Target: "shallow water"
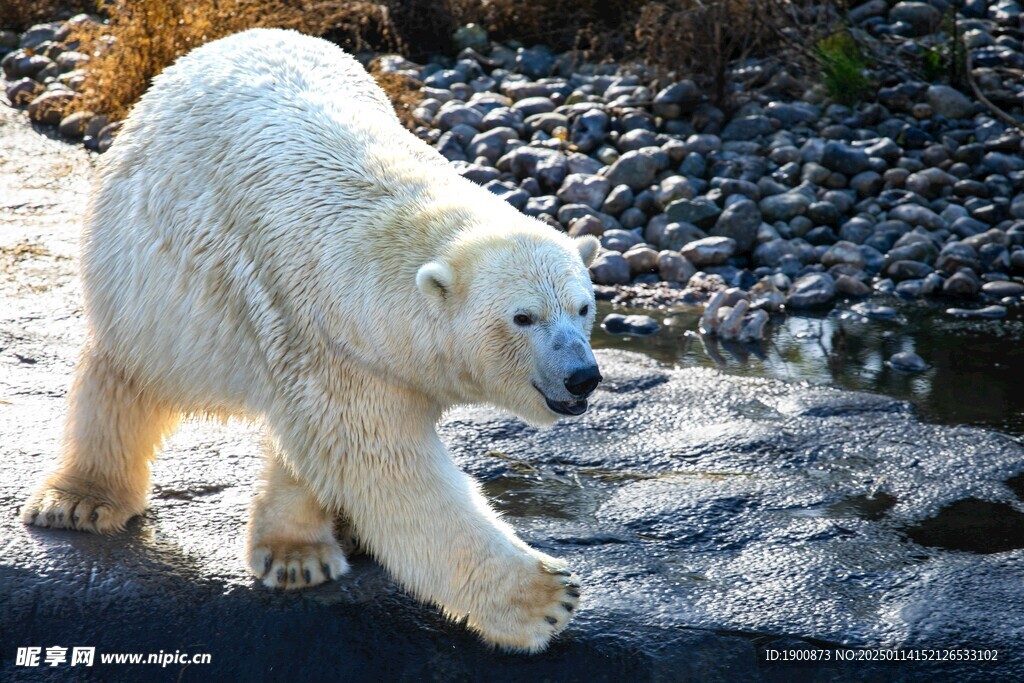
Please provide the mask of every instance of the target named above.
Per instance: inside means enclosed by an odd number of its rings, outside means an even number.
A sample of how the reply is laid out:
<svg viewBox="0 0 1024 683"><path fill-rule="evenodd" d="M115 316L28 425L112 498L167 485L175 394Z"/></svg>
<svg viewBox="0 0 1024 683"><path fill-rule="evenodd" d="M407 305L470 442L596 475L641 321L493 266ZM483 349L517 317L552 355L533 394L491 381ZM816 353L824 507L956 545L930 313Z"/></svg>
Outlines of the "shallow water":
<svg viewBox="0 0 1024 683"><path fill-rule="evenodd" d="M968 424L990 428L1016 436L1024 435L1024 321L1019 311L1000 321L965 321L945 315L941 306L893 300L879 302L898 310L893 319L867 319L844 307L825 315L775 316L768 339L757 345L716 342L697 333L700 309L683 309L676 312L653 312L601 304L598 321L609 312L651 314L661 325L660 331L648 337L614 336L595 326L593 342L595 348L619 348L642 352L666 364L678 366L710 366L732 374L770 377L883 394L912 402L924 420L946 424ZM931 366L919 374L897 370L886 364L889 357L901 351L914 351Z"/></svg>

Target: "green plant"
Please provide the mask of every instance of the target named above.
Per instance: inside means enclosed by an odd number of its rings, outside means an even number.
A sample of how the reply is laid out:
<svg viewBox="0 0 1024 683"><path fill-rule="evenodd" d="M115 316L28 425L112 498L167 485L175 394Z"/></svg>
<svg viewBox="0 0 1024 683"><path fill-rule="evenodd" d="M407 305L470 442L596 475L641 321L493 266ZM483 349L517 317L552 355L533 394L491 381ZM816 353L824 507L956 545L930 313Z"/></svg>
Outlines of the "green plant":
<svg viewBox="0 0 1024 683"><path fill-rule="evenodd" d="M853 104L867 94L872 89L872 80L868 74L869 65L856 42L848 32L838 32L824 38L817 43L814 51L821 73L826 92L831 99L844 104Z"/></svg>

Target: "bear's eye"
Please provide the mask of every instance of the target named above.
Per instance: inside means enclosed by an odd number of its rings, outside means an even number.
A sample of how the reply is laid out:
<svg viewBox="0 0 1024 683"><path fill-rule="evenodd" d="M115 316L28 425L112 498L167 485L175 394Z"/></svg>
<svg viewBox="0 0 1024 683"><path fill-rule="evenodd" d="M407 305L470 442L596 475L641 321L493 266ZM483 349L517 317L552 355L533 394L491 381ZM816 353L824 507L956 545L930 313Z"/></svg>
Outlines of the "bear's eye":
<svg viewBox="0 0 1024 683"><path fill-rule="evenodd" d="M580 309L579 314L581 316L587 316L589 312L589 305L585 305Z"/></svg>
<svg viewBox="0 0 1024 683"><path fill-rule="evenodd" d="M516 325L525 327L531 325L534 321L529 315L525 314L516 314L513 319Z"/></svg>

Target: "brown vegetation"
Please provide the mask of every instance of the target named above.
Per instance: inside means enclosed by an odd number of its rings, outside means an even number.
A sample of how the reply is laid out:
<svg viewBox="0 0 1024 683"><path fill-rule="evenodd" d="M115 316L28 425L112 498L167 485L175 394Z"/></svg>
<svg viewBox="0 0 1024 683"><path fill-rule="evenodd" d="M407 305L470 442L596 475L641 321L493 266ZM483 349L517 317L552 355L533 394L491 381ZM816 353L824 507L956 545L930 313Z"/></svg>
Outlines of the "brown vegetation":
<svg viewBox="0 0 1024 683"><path fill-rule="evenodd" d="M351 51L393 51L419 61L434 53L452 53L451 37L456 27L471 22L483 25L493 39L531 44L542 43L558 50L576 49L587 59L638 58L679 76L693 76L711 90L717 102L724 102L727 66L732 60L776 46L784 32L811 3L807 0L661 0L539 0L533 3L522 0L390 0L375 2L333 0L106 0L102 5L110 25L79 38L93 46L94 57L82 96L74 107L122 117L145 90L152 78L179 56L201 44L252 26L285 27L328 38ZM0 8L10 6L23 24L46 14L35 6L80 8L103 0L40 3L27 0L0 0ZM400 108L409 109L415 96L405 79L377 76Z"/></svg>

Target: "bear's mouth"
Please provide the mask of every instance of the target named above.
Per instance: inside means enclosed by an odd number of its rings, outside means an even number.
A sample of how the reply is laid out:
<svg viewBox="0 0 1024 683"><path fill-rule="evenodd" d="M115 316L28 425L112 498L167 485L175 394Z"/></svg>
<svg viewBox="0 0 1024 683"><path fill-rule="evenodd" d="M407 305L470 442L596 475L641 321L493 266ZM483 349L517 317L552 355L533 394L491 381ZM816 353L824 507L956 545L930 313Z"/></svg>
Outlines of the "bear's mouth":
<svg viewBox="0 0 1024 683"><path fill-rule="evenodd" d="M550 398L534 384L534 387L544 398L549 409L558 414L570 416L576 416L581 415L588 410L589 404L587 399L574 400L570 401L555 401Z"/></svg>

